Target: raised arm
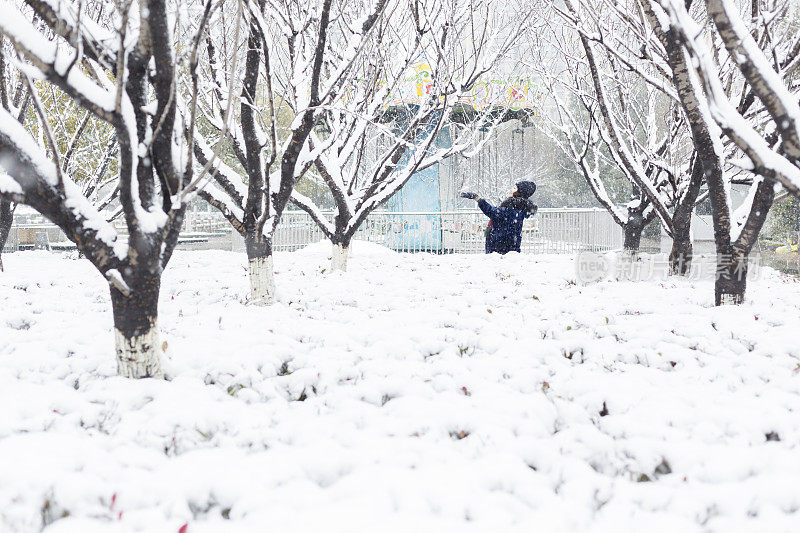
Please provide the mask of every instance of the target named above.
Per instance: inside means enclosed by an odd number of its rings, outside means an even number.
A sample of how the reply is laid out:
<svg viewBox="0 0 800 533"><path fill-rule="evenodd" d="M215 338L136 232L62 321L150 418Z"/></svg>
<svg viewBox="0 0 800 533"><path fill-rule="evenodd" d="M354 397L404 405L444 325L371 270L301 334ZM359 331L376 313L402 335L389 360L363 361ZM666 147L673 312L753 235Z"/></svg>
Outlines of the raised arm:
<svg viewBox="0 0 800 533"><path fill-rule="evenodd" d="M483 213L493 221L501 216L503 208L499 207L495 207L490 204L484 199L480 198L478 202L478 206Z"/></svg>

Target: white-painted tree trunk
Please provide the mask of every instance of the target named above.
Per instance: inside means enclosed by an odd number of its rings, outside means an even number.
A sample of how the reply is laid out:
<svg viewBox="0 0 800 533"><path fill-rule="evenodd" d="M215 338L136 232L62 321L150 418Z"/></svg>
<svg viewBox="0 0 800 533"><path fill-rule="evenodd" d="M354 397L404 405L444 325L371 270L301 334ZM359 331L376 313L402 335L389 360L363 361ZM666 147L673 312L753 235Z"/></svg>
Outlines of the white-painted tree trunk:
<svg viewBox="0 0 800 533"><path fill-rule="evenodd" d="M258 257L249 260L248 268L251 291L251 303L255 305L270 305L274 303L275 293L275 286L272 254L266 257Z"/></svg>
<svg viewBox="0 0 800 533"><path fill-rule="evenodd" d="M720 296L720 305L724 306L729 305L740 305L743 301L743 295L738 294L734 294L722 293Z"/></svg>
<svg viewBox="0 0 800 533"><path fill-rule="evenodd" d="M164 377L161 366L159 334L157 322L153 320L149 330L139 335L127 339L120 330L115 328L115 339L118 375L134 379L151 377L160 379Z"/></svg>
<svg viewBox="0 0 800 533"><path fill-rule="evenodd" d="M332 250L331 267L331 271L346 271L347 267L349 248L339 244L333 244Z"/></svg>
<svg viewBox="0 0 800 533"><path fill-rule="evenodd" d="M619 281L625 280L630 281L638 281L642 270L638 267L638 253L636 250L626 249L621 249L617 255L616 260L616 265L613 265L611 275Z"/></svg>

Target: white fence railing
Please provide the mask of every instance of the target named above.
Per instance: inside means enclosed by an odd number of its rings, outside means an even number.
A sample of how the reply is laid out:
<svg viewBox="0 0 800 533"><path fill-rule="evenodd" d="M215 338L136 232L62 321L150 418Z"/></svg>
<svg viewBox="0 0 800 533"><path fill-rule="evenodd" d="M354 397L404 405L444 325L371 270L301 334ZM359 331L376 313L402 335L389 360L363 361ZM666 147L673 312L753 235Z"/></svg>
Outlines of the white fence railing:
<svg viewBox="0 0 800 533"><path fill-rule="evenodd" d="M65 234L56 226L47 222L31 224L12 225L11 229L3 250L5 252L12 252L24 249L50 249L62 247L70 249L73 245L67 239Z"/></svg>
<svg viewBox="0 0 800 533"><path fill-rule="evenodd" d="M379 211L371 214L362 225L354 238L380 244L401 252L428 251L438 253L484 253L486 218L480 211L423 212L397 212ZM622 231L604 209L540 209L535 217L527 219L523 227L522 251L526 253L574 253L587 250L600 251L618 248L622 246ZM241 249L243 242L235 236L226 220L218 212L187 213L181 241L189 246L210 238L218 248ZM325 239L321 231L305 212L289 211L284 213L273 240L274 251L292 251ZM14 225L5 251L43 247L68 247L70 243L58 228L49 223L26 220L23 224ZM220 238L227 235L232 238Z"/></svg>
<svg viewBox="0 0 800 533"><path fill-rule="evenodd" d="M478 210L434 213L376 211L367 218L354 238L381 244L398 251L408 252L425 251L455 253L483 253L485 249L485 231L488 219ZM604 209L541 209L535 217L527 219L523 227L521 250L526 253L574 253L586 250L601 251L622 247L622 231ZM275 251L292 251L326 238L307 214L300 212L285 212L272 242Z"/></svg>

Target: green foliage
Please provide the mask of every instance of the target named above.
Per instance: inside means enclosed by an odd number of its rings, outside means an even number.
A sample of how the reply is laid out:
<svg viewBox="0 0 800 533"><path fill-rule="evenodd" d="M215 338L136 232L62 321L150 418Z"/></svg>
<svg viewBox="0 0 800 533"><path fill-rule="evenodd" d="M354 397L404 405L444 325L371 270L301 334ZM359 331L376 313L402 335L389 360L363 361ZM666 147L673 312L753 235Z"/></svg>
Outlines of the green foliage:
<svg viewBox="0 0 800 533"><path fill-rule="evenodd" d="M113 128L105 122L90 115L65 94L51 84L39 81L34 84L42 102L43 108L63 167L65 163L64 159L81 127L83 128L73 147L73 151L65 169L72 179L79 184L95 177L101 170L115 136ZM40 146L48 146L34 108L31 104L26 112L25 125L35 138L40 138ZM116 175L118 169L117 152L112 146L112 155L101 179L105 179Z"/></svg>
<svg viewBox="0 0 800 533"><path fill-rule="evenodd" d="M303 177L299 179L294 189L301 194L313 200L316 205L322 209L334 209L335 205L329 189L312 168Z"/></svg>
<svg viewBox="0 0 800 533"><path fill-rule="evenodd" d="M800 220L800 211L797 198L788 196L774 203L766 219L761 235L766 238L777 241L797 240L798 230L798 223Z"/></svg>

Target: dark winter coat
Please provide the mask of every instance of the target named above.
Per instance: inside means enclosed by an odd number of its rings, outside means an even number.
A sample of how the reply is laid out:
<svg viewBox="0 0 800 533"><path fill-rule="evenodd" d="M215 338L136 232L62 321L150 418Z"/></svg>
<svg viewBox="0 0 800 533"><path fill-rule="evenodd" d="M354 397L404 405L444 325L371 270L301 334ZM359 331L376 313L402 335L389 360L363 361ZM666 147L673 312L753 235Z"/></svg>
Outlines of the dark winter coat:
<svg viewBox="0 0 800 533"><path fill-rule="evenodd" d="M490 226L487 230L486 243L486 254L495 252L503 254L513 251L521 252L521 233L524 221L535 211L535 206L525 199L521 198L510 198L498 207L493 206L483 199L478 202L478 206L485 215L490 218Z"/></svg>

